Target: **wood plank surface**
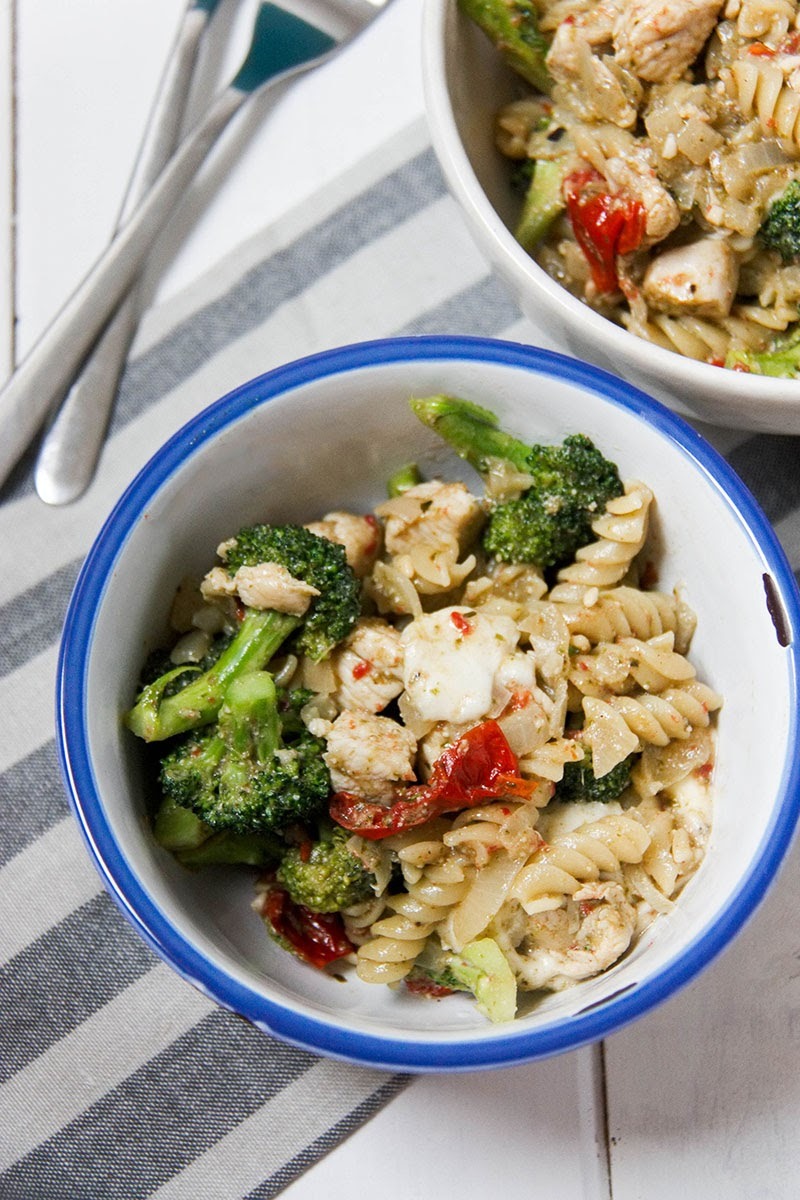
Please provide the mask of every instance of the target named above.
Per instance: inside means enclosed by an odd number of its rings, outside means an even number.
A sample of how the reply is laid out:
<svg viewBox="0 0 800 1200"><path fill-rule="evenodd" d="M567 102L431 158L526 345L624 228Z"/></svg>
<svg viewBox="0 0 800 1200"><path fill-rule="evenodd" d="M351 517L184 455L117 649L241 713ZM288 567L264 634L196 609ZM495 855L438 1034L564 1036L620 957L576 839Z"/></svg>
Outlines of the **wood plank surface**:
<svg viewBox="0 0 800 1200"><path fill-rule="evenodd" d="M800 1195L800 1146L797 1139L800 1087L800 932L796 918L800 901L800 846L795 845L776 883L759 910L725 953L693 984L661 1008L605 1042L613 1200L715 1200L792 1200Z"/></svg>
<svg viewBox="0 0 800 1200"><path fill-rule="evenodd" d="M182 0L115 0L112 6L97 0L17 0L17 136L16 159L18 223L17 232L17 357L23 356L87 271L112 234L156 87L184 5Z"/></svg>

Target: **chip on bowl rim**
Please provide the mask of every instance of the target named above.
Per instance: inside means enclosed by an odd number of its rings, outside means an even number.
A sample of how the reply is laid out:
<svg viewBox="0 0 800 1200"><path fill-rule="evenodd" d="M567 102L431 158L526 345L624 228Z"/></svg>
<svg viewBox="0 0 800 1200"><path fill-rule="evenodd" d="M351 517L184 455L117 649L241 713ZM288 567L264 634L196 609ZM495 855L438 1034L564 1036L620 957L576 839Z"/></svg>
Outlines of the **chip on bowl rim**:
<svg viewBox="0 0 800 1200"><path fill-rule="evenodd" d="M787 851L800 815L800 756L786 753L777 805L734 900L711 920L657 976L631 986L571 1016L526 1031L524 1019L502 1028L492 1027L486 1039L445 1040L411 1035L403 1039L342 1028L267 998L220 971L174 927L133 872L109 826L93 769L87 731L86 684L97 613L108 581L134 527L146 517L149 502L189 456L254 409L309 382L363 369L432 360L491 363L571 382L648 422L717 486L732 515L769 566L782 609L792 698L789 745L797 745L800 660L800 596L790 567L774 531L752 495L725 460L682 419L639 390L597 368L556 353L514 343L467 337L388 338L324 351L277 368L238 387L190 420L159 449L133 480L102 527L82 567L67 612L58 659L56 724L59 758L71 806L89 853L114 901L147 944L182 976L215 1002L244 1016L263 1031L314 1052L389 1070L424 1071L463 1071L512 1065L558 1053L596 1041L649 1011L692 980L729 943L762 899Z"/></svg>

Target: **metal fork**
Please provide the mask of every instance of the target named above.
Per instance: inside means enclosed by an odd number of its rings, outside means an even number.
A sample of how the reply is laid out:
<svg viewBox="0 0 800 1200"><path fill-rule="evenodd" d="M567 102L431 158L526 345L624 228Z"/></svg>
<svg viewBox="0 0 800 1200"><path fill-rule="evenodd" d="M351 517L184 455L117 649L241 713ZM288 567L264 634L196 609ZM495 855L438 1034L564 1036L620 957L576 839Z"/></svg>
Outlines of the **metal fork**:
<svg viewBox="0 0 800 1200"><path fill-rule="evenodd" d="M36 491L49 504L64 504L79 497L91 481L97 465L124 365L138 324L138 280L113 315L78 372L42 440L37 457L34 475ZM201 42L219 0L189 0L183 15L150 112L139 151L118 218L115 232L122 228L170 158L178 141Z"/></svg>
<svg viewBox="0 0 800 1200"><path fill-rule="evenodd" d="M2 484L70 384L97 337L139 273L148 250L224 129L244 104L278 82L287 81L332 56L358 34L386 7L390 0L289 0L280 8L268 2L259 6L250 50L230 84L217 96L206 115L182 142L145 197L7 383L0 391L0 480Z"/></svg>

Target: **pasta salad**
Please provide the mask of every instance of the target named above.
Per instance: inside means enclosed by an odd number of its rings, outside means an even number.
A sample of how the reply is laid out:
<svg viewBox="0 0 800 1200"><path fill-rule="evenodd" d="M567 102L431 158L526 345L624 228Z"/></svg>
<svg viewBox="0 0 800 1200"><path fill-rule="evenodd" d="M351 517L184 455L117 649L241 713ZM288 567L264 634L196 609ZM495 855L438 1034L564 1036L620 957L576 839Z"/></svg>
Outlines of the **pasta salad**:
<svg viewBox="0 0 800 1200"><path fill-rule="evenodd" d="M715 716L722 698L700 679L688 656L696 618L680 592L660 589L649 536L656 501L645 481L625 480L589 439L576 433L559 445L526 445L499 427L492 412L455 397L437 396L411 401L415 413L481 474L479 495L462 482L422 476L414 463L398 467L388 480L387 497L371 514L332 511L304 526L251 525L221 544L204 579L182 581L172 605L173 645L149 659L127 725L153 747L159 784L153 824L156 840L191 870L218 863L246 865L257 872L253 907L276 942L311 966L433 998L466 991L492 1022L512 1020L525 993L559 991L612 968L658 914L666 914L705 856L710 830Z"/></svg>
<svg viewBox="0 0 800 1200"><path fill-rule="evenodd" d="M464 11L485 31L520 77L520 95L496 114L495 144L514 164L511 181L523 197L516 238L554 279L595 309L641 338L697 360L759 374L796 378L800 369L800 36L796 0L458 0Z"/></svg>

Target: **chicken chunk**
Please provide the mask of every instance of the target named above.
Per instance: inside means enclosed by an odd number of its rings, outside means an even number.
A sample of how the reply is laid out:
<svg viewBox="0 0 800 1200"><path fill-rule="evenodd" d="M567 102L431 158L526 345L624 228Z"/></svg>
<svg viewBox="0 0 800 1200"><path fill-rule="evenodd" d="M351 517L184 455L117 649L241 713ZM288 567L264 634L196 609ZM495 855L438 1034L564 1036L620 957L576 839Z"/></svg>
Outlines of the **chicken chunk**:
<svg viewBox="0 0 800 1200"><path fill-rule="evenodd" d="M571 19L562 21L555 31L546 59L548 68L555 79L564 79L577 74L579 68L578 51L578 42L584 42L594 49L611 44L622 0L601 0L586 11L574 14Z"/></svg>
<svg viewBox="0 0 800 1200"><path fill-rule="evenodd" d="M606 160L604 171L608 183L615 189L627 192L641 202L646 214L645 233L646 243L652 245L665 239L680 224L680 214L676 202L658 178L654 167L652 153L648 147L632 146L624 156L613 156Z"/></svg>
<svg viewBox="0 0 800 1200"><path fill-rule="evenodd" d="M567 903L566 908L539 914L528 921L525 939L512 954L512 960L526 987L532 990L544 989L559 991L579 980L590 978L612 966L629 947L636 925L636 914L620 884L611 882L592 882L581 886Z"/></svg>
<svg viewBox="0 0 800 1200"><path fill-rule="evenodd" d="M335 791L347 791L365 799L388 801L392 798L395 783L415 780L414 763L417 747L416 739L408 729L391 719L363 712L345 710L334 720L327 733L327 747L323 756L331 774L331 782Z"/></svg>
<svg viewBox="0 0 800 1200"><path fill-rule="evenodd" d="M352 633L332 654L331 661L337 685L332 697L339 708L378 713L403 690L403 648L399 631L383 619L376 617L360 618Z"/></svg>
<svg viewBox="0 0 800 1200"><path fill-rule="evenodd" d="M617 62L647 82L668 82L678 80L695 60L712 31L723 4L722 0L631 0L621 8L614 28L613 39Z"/></svg>
<svg viewBox="0 0 800 1200"><path fill-rule="evenodd" d="M319 590L304 581L297 579L282 565L270 562L249 566L241 566L236 572L234 579L236 589L243 603L249 607L262 610L268 609L301 617L307 610L312 600L320 594Z"/></svg>
<svg viewBox="0 0 800 1200"><path fill-rule="evenodd" d="M481 500L470 494L464 484L433 480L408 489L400 498L377 508L378 516L385 516L385 546L390 555L401 555L409 552L419 543L436 546L452 540L462 552L475 539L485 519L485 512Z"/></svg>
<svg viewBox="0 0 800 1200"><path fill-rule="evenodd" d="M728 315L737 290L738 266L736 257L726 240L706 238L689 245L665 251L650 263L643 279L642 290L647 302L657 310L678 315L688 313L699 316L723 317Z"/></svg>
<svg viewBox="0 0 800 1200"><path fill-rule="evenodd" d="M232 576L222 567L216 566L207 573L200 584L200 593L205 600L212 602L219 599L232 597L236 595L236 585Z"/></svg>
<svg viewBox="0 0 800 1200"><path fill-rule="evenodd" d="M199 588L204 599L211 601L238 596L244 604L253 609L270 610L298 616L304 615L313 599L320 594L319 590L301 580L295 579L286 568L276 563L261 563L256 565L240 567L233 576L223 567L215 567L206 574Z"/></svg>
<svg viewBox="0 0 800 1200"><path fill-rule="evenodd" d="M380 550L381 538L379 525L371 515L363 516L343 511L334 511L326 514L321 520L305 525L312 533L344 546L348 563L358 577L362 577L369 572Z"/></svg>

